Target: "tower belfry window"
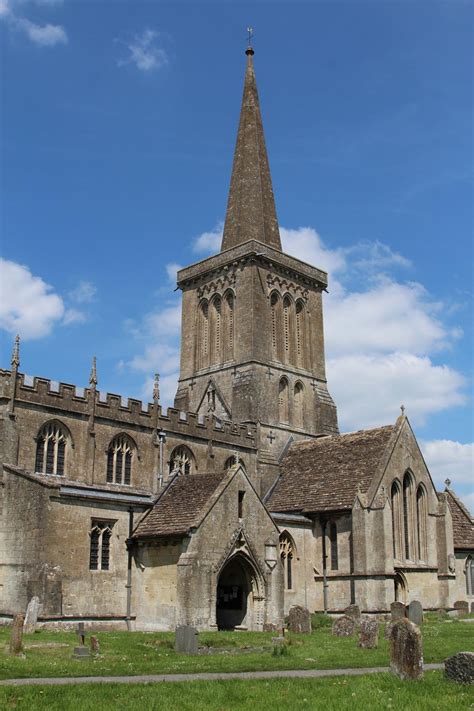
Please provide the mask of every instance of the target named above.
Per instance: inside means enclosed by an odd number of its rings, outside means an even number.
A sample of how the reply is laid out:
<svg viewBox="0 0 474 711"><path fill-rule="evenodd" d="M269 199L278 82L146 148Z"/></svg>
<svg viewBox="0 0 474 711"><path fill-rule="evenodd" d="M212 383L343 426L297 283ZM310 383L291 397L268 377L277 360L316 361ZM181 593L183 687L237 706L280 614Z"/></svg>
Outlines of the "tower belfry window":
<svg viewBox="0 0 474 711"><path fill-rule="evenodd" d="M289 419L289 387L288 380L284 377L280 379L279 386L279 421L283 423L288 423Z"/></svg>

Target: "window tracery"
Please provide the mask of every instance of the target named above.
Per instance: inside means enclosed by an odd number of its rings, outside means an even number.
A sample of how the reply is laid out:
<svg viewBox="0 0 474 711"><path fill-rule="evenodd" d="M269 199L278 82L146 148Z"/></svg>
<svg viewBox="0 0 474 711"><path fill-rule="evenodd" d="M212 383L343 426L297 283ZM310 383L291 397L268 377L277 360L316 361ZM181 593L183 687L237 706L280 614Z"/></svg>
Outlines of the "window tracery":
<svg viewBox="0 0 474 711"><path fill-rule="evenodd" d="M287 590L293 589L293 565L295 557L295 547L292 538L285 532L280 535L280 557L283 565L285 586Z"/></svg>
<svg viewBox="0 0 474 711"><path fill-rule="evenodd" d="M130 439L125 435L118 435L112 441L109 446L107 454L107 466L106 479L108 483L131 485L132 463L133 455L135 448Z"/></svg>
<svg viewBox="0 0 474 711"><path fill-rule="evenodd" d="M89 570L97 570L108 571L110 567L110 544L112 533L113 522L101 521L93 521L90 533L90 549Z"/></svg>
<svg viewBox="0 0 474 711"><path fill-rule="evenodd" d="M53 474L59 476L64 475L66 454L67 437L65 429L58 422L50 422L43 426L37 438L35 465L35 471L39 473Z"/></svg>
<svg viewBox="0 0 474 711"><path fill-rule="evenodd" d="M470 596L474 596L474 559L470 554L466 561L466 593Z"/></svg>
<svg viewBox="0 0 474 711"><path fill-rule="evenodd" d="M191 474L194 468L194 457L190 449L184 446L179 446L174 449L171 455L169 465L169 472L174 473L178 472L181 474L187 475Z"/></svg>

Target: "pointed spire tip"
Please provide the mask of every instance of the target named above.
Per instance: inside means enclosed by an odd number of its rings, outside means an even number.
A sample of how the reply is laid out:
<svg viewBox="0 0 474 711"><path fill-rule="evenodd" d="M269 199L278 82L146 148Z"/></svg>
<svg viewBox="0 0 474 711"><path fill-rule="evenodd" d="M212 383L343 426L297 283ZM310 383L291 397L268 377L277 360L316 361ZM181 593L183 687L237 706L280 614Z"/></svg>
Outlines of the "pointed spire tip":
<svg viewBox="0 0 474 711"><path fill-rule="evenodd" d="M17 334L15 338L14 346L13 348L11 362L12 367L14 367L18 368L20 363L20 336Z"/></svg>

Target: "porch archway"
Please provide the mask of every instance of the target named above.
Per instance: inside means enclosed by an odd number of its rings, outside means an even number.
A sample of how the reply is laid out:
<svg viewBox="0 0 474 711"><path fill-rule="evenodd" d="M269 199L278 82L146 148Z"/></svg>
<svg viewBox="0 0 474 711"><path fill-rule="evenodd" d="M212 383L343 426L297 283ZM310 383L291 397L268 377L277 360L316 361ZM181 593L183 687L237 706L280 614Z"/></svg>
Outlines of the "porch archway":
<svg viewBox="0 0 474 711"><path fill-rule="evenodd" d="M262 584L256 571L250 559L242 553L237 553L225 563L217 579L216 604L216 622L219 630L233 630L237 628L257 629L261 623L263 612L263 603Z"/></svg>

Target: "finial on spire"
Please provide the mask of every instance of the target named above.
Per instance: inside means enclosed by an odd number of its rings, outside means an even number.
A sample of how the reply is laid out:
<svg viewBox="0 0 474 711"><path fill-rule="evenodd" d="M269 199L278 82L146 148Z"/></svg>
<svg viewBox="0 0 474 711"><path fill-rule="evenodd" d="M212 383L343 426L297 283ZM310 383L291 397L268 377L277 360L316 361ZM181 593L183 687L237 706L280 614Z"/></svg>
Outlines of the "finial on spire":
<svg viewBox="0 0 474 711"><path fill-rule="evenodd" d="M402 416L404 416L405 411L405 407L404 404L401 404L400 408Z"/></svg>
<svg viewBox="0 0 474 711"><path fill-rule="evenodd" d="M451 485L452 482L451 481L449 478L447 478L444 483L445 483L447 489L449 489Z"/></svg>
<svg viewBox="0 0 474 711"><path fill-rule="evenodd" d="M153 394L153 399L154 403L158 403L160 398L159 382L160 378L159 374L155 373L154 377Z"/></svg>
<svg viewBox="0 0 474 711"><path fill-rule="evenodd" d="M17 334L16 336L11 359L11 364L12 368L18 368L20 364L20 336Z"/></svg>
<svg viewBox="0 0 474 711"><path fill-rule="evenodd" d="M254 51L251 45L251 41L253 36L253 29L250 25L247 29L248 36L247 40L247 44L246 55L250 55L250 56L254 55Z"/></svg>
<svg viewBox="0 0 474 711"><path fill-rule="evenodd" d="M90 386L92 387L96 387L98 382L97 377L97 369L96 356L93 356L92 361L91 371L89 381Z"/></svg>

